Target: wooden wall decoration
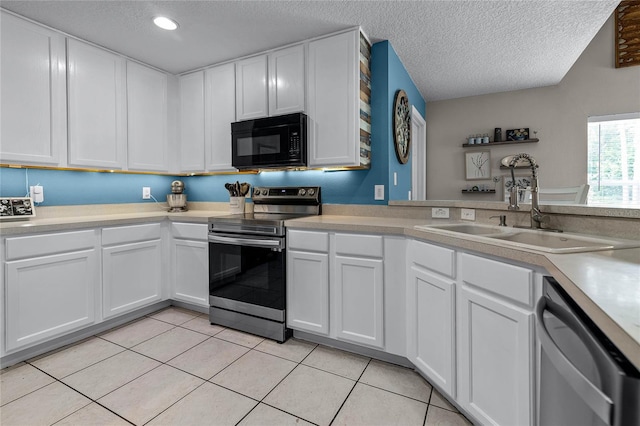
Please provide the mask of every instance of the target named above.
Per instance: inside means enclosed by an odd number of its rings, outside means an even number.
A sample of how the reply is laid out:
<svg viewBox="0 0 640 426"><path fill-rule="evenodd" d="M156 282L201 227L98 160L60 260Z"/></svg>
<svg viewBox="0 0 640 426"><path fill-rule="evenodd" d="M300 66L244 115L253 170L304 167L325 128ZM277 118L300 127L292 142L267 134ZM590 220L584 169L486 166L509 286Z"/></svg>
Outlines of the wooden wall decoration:
<svg viewBox="0 0 640 426"><path fill-rule="evenodd" d="M615 28L616 32L615 43L615 67L618 68L640 65L640 0L622 0L616 9L615 14Z"/></svg>

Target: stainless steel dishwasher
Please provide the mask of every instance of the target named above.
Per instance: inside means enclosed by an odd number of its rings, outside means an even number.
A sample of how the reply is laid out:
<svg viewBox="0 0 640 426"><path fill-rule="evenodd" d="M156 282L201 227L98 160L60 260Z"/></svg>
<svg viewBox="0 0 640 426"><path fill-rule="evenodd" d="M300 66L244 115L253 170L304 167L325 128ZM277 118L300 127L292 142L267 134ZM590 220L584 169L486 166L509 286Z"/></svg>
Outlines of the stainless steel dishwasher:
<svg viewBox="0 0 640 426"><path fill-rule="evenodd" d="M640 373L602 333L566 293L552 277L545 277L543 296L537 306L537 334L541 347L540 362L538 368L538 424L542 426L587 426L606 425L615 426L640 425Z"/></svg>

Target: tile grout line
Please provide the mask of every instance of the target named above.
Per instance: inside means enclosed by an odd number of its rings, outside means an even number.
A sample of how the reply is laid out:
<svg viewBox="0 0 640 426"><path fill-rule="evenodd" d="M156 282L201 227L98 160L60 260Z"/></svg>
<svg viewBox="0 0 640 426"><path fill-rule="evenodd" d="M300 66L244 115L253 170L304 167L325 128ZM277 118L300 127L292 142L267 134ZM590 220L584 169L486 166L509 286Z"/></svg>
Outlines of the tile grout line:
<svg viewBox="0 0 640 426"><path fill-rule="evenodd" d="M312 350L299 362L297 362L297 365L288 373L276 384L267 393L264 397L260 400L258 405L261 403L278 410L315 425L318 423L313 422L294 414L273 406L263 401L279 386L279 385L301 365L305 365L301 363L320 345L316 344ZM258 352L262 352L256 349L252 349ZM245 417L249 414L250 413L246 413ZM295 362L295 361L288 360L288 361ZM250 412L254 410L252 409Z"/></svg>
<svg viewBox="0 0 640 426"><path fill-rule="evenodd" d="M55 381L49 384L37 389L38 390L57 382L77 393L81 395L90 401L92 401L87 404L74 411L68 415L61 418L55 421L52 425L57 423L66 418L85 408L93 403L95 403L100 406L131 424L133 424L132 422L100 403L97 399L95 400L82 392L78 390L58 379L54 377L50 374L34 365L28 364L30 365L38 370L54 379ZM36 391L34 391L29 393L30 394ZM66 376L67 377L71 375Z"/></svg>
<svg viewBox="0 0 640 426"><path fill-rule="evenodd" d="M344 406L346 402L350 396L353 392L357 384L360 383L360 380L362 376L368 367L371 363L372 359L370 357L369 360L358 377L351 389L345 398L342 402L339 408L334 415L329 425L333 424L333 423Z"/></svg>

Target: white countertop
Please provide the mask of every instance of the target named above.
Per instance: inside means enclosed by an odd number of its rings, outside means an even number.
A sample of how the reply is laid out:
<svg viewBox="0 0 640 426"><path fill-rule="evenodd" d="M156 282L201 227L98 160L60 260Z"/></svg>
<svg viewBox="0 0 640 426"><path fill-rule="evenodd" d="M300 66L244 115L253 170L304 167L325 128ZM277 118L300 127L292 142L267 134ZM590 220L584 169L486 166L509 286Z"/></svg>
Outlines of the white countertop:
<svg viewBox="0 0 640 426"><path fill-rule="evenodd" d="M505 247L495 243L489 244L466 238L462 234L455 237L417 229L413 226L444 222L442 220L355 216L321 215L286 221L287 226L293 228L403 235L538 266L546 269L636 367L640 369L640 248L568 254L553 254L522 248ZM102 214L56 217L38 217L21 222L0 222L0 236L17 236L30 233L55 232L92 227L115 226L153 221L167 220L182 222L207 223L210 217L230 214L227 210L192 210L181 213L169 213L165 211L125 212L114 212L106 211Z"/></svg>

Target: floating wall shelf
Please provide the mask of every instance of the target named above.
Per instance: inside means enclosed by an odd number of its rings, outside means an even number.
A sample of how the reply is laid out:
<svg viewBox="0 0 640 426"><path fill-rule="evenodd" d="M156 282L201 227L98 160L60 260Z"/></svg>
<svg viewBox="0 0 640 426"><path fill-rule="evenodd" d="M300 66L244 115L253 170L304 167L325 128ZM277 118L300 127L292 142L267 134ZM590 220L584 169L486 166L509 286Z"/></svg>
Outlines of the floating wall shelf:
<svg viewBox="0 0 640 426"><path fill-rule="evenodd" d="M467 194L495 194L496 192L496 190L483 190L485 191L477 190L463 190L460 192Z"/></svg>
<svg viewBox="0 0 640 426"><path fill-rule="evenodd" d="M535 138L534 139L530 139L517 141L509 141L491 142L484 144L470 144L466 143L461 145L465 148L471 148L478 147L482 148L487 147L498 145L516 144L531 143L535 143L539 142L539 139Z"/></svg>

